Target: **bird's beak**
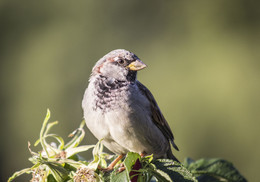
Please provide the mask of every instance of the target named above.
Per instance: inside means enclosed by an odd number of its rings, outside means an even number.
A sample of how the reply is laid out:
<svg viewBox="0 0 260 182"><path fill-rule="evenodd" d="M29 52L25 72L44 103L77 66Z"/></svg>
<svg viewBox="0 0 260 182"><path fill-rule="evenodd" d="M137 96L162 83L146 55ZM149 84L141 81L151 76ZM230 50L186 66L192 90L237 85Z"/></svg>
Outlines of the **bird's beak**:
<svg viewBox="0 0 260 182"><path fill-rule="evenodd" d="M127 68L128 68L133 71L138 71L147 67L141 60L138 59L128 65Z"/></svg>

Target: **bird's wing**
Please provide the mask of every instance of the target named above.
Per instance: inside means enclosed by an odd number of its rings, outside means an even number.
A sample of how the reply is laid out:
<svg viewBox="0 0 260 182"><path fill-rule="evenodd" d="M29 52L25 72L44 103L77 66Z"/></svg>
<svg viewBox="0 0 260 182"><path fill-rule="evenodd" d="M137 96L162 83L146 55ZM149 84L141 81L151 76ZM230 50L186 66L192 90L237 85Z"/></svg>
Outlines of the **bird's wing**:
<svg viewBox="0 0 260 182"><path fill-rule="evenodd" d="M160 110L160 109L157 104L152 94L143 84L138 81L137 80L137 85L139 89L142 93L144 95L145 95L151 104L152 121L153 121L156 126L160 129L165 137L169 140L170 140L173 146L176 150L179 150L175 143L174 142L174 137L172 132L166 120Z"/></svg>

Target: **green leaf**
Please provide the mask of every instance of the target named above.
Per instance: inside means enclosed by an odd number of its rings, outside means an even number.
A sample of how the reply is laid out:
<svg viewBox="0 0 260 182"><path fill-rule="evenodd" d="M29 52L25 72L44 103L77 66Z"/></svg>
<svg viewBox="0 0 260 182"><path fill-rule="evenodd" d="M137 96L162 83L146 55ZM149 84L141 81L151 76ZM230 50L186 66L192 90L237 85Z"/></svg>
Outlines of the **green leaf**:
<svg viewBox="0 0 260 182"><path fill-rule="evenodd" d="M119 173L115 171L113 171L110 175L110 180L108 181L113 182L125 182L129 181L129 176L126 170L124 171L120 173Z"/></svg>
<svg viewBox="0 0 260 182"><path fill-rule="evenodd" d="M81 161L82 163L82 161L86 162L86 159L79 155L80 154L76 154L71 156L67 159L70 159L76 161Z"/></svg>
<svg viewBox="0 0 260 182"><path fill-rule="evenodd" d="M76 169L82 166L87 166L83 164L85 163L82 162L78 162L70 159L63 159L62 162L65 163L64 169L65 167L65 170L67 166L66 165L66 164L70 166L71 166Z"/></svg>
<svg viewBox="0 0 260 182"><path fill-rule="evenodd" d="M32 151L30 147L31 145L31 144L28 140L28 149L32 156L33 155L37 155L37 153Z"/></svg>
<svg viewBox="0 0 260 182"><path fill-rule="evenodd" d="M58 121L53 121L55 122L48 123L48 125L47 125L43 136L46 136L47 135L49 131L53 126L58 124Z"/></svg>
<svg viewBox="0 0 260 182"><path fill-rule="evenodd" d="M148 163L151 163L153 159L153 154L149 155L148 155L143 158L144 159L148 161Z"/></svg>
<svg viewBox="0 0 260 182"><path fill-rule="evenodd" d="M124 161L125 162L123 162L127 172L129 173L131 171L132 167L135 163L137 159L140 159L140 155L137 153L132 152L128 152L126 157Z"/></svg>
<svg viewBox="0 0 260 182"><path fill-rule="evenodd" d="M50 137L54 138L55 139L59 142L59 146L58 149L61 150L64 148L64 142L63 138L56 134L49 134L45 136L45 138Z"/></svg>
<svg viewBox="0 0 260 182"><path fill-rule="evenodd" d="M185 182L197 182L196 178L195 178L191 172L187 170L184 166L177 162L170 159L158 159L152 163L156 164L155 165L157 169L156 171L166 178L167 179L169 178L166 176L169 176L172 181ZM165 175L166 174L168 175Z"/></svg>
<svg viewBox="0 0 260 182"><path fill-rule="evenodd" d="M169 182L173 182L168 174L163 171L159 170L148 170L147 173L150 174L155 177L158 181Z"/></svg>
<svg viewBox="0 0 260 182"><path fill-rule="evenodd" d="M15 172L8 180L8 182L10 182L16 178L17 177L25 173L27 173L27 174L32 172L32 169L30 168L25 168L25 169Z"/></svg>
<svg viewBox="0 0 260 182"><path fill-rule="evenodd" d="M73 137L64 147L65 150L71 148L77 147L81 142L83 139L85 135L85 131L81 128L79 128L75 130L69 135L69 137Z"/></svg>
<svg viewBox="0 0 260 182"><path fill-rule="evenodd" d="M191 160L189 158L185 160L184 164L197 178L200 181L206 182L207 181L217 182L219 181L238 182L245 182L247 181L239 172L233 165L233 164L225 160L221 159L202 159L195 161Z"/></svg>
<svg viewBox="0 0 260 182"><path fill-rule="evenodd" d="M97 144L95 146L92 153L94 155L92 156L97 155L101 155L103 151L103 146L102 142L101 144L102 140L103 139L99 140Z"/></svg>
<svg viewBox="0 0 260 182"><path fill-rule="evenodd" d="M68 177L69 173L61 164L54 162L44 162L43 164L47 165L51 173L55 179L55 180L59 182L60 181L65 181Z"/></svg>
<svg viewBox="0 0 260 182"><path fill-rule="evenodd" d="M59 148L60 150L63 149L64 145L64 140L62 139L63 138L55 134L48 134L48 132L54 125L58 124L58 121L54 121L56 122L49 123L46 128L44 133L42 136L42 138L43 138L45 143L47 143L45 140L47 137L52 137L54 138L60 143ZM40 143L40 139L39 139L35 142L34 146L36 146Z"/></svg>
<svg viewBox="0 0 260 182"><path fill-rule="evenodd" d="M100 162L100 158L96 155L94 155L93 158L94 158L92 162L88 165L88 167L94 170L96 170L97 169Z"/></svg>
<svg viewBox="0 0 260 182"><path fill-rule="evenodd" d="M75 148L70 148L64 151L66 151L66 157L68 158L78 153L89 150L90 149L95 147L95 145L82 145L84 146L80 146Z"/></svg>
<svg viewBox="0 0 260 182"><path fill-rule="evenodd" d="M103 140L100 140L95 146L92 152L93 156L93 161L87 166L90 168L96 170L101 161L101 156L103 149L103 144L100 142ZM103 167L105 166L100 166Z"/></svg>
<svg viewBox="0 0 260 182"><path fill-rule="evenodd" d="M57 182L57 181L52 174L49 174L47 178L47 182Z"/></svg>
<svg viewBox="0 0 260 182"><path fill-rule="evenodd" d="M82 129L83 129L85 125L85 121L84 118L81 122L80 126L78 127Z"/></svg>
<svg viewBox="0 0 260 182"><path fill-rule="evenodd" d="M46 144L43 134L44 136L44 131L45 129L51 114L50 115L50 111L51 110L47 109L47 113L42 125L42 127L40 133L40 142L42 146L43 149L48 157L49 157L49 153L48 153Z"/></svg>

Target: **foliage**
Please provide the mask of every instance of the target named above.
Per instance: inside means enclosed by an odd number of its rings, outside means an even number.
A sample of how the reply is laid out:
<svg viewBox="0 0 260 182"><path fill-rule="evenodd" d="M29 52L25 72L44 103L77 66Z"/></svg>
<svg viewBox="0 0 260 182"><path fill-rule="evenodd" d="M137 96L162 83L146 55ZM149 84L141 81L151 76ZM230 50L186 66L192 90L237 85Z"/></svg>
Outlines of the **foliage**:
<svg viewBox="0 0 260 182"><path fill-rule="evenodd" d="M246 180L231 163L225 160L221 159L202 159L195 161L191 159L187 158L184 162L183 165L189 170L190 170L193 175L196 176L199 181L208 182L228 181L229 182L246 182Z"/></svg>
<svg viewBox="0 0 260 182"><path fill-rule="evenodd" d="M79 182L89 182L110 181L115 182L128 181L137 182L164 181L171 182L175 181L182 182L206 182L211 181L215 182L220 181L227 181L246 182L246 179L242 177L232 164L224 160L218 159L202 159L195 161L188 159L182 164L169 159L153 159L153 155L142 157L136 153L130 152L127 154L124 160L119 162L111 172L103 172L102 169L107 167L107 163L116 157L103 152L103 146L100 140L96 145L88 145L78 146L84 137L85 133L83 129L84 125L84 121L83 120L79 128L69 135L72 138L65 146L63 138L55 134L49 134L50 129L59 122L56 121L49 123L50 111L48 110L40 132L40 137L34 144L36 147L39 143L43 150L37 153L32 151L28 141L28 149L32 155L29 159L34 165L30 168L26 168L20 171L16 172L9 178L8 182L12 181L17 177L23 174L28 173L32 175L31 181L47 182L59 182L66 181L70 182L74 181ZM88 162L77 154L88 150L92 148L93 160ZM49 143L45 140L48 138L52 138L56 140L58 144L54 143ZM122 171L122 166L124 166L124 170Z"/></svg>

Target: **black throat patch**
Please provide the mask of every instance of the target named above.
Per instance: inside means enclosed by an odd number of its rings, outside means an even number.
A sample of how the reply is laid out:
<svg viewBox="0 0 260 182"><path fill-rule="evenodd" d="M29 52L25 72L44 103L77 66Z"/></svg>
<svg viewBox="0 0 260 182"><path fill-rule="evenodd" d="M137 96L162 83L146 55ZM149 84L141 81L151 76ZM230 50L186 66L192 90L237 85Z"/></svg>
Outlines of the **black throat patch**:
<svg viewBox="0 0 260 182"><path fill-rule="evenodd" d="M104 113L114 109L119 108L122 103L124 103L126 98L129 87L132 83L128 81L119 81L112 78L108 78L103 76L99 76L95 81L94 83L95 87L95 91L94 92L95 98L93 108L93 110L97 110L99 109Z"/></svg>

